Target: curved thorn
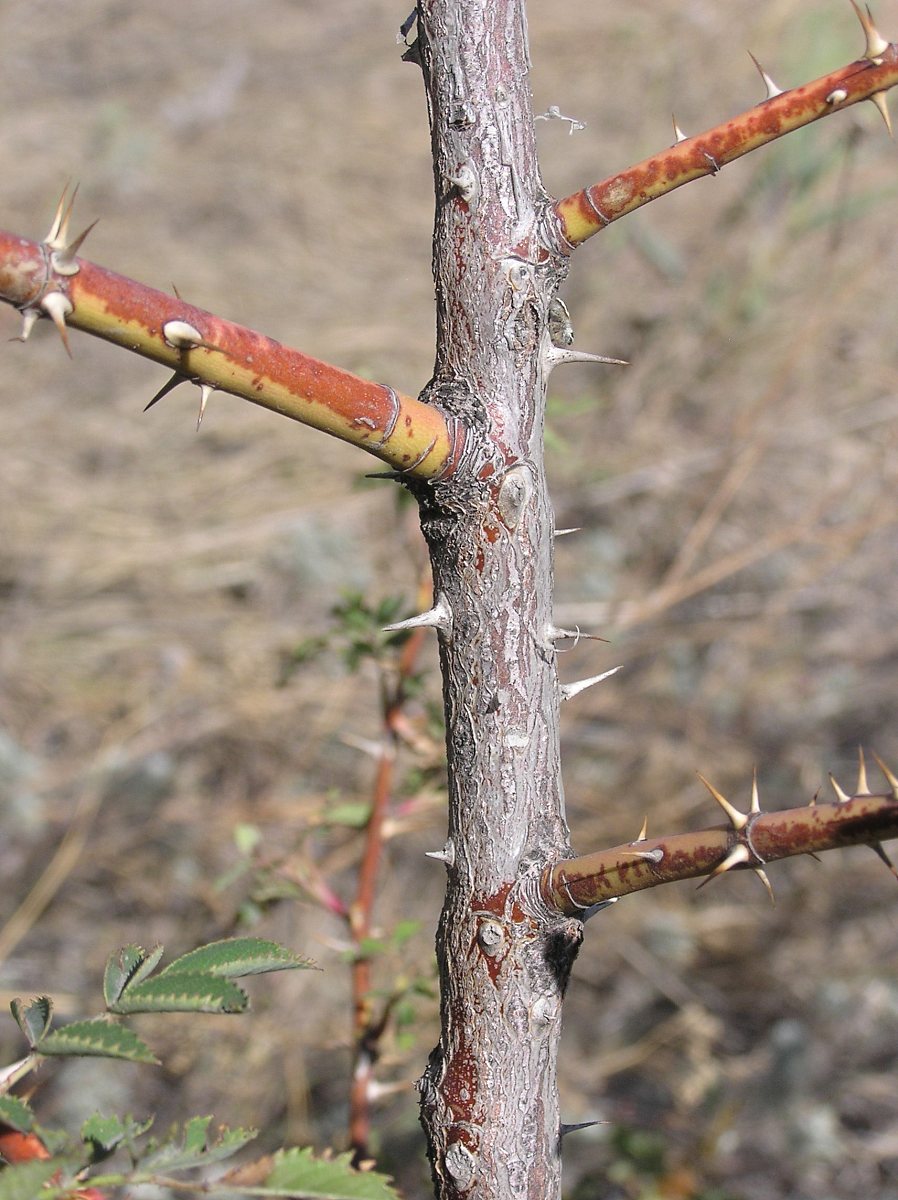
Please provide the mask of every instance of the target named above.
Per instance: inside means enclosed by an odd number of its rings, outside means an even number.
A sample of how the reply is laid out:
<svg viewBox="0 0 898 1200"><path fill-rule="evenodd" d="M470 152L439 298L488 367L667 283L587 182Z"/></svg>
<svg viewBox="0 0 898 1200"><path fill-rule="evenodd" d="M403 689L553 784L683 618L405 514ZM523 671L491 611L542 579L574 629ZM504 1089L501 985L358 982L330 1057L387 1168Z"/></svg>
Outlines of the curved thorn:
<svg viewBox="0 0 898 1200"><path fill-rule="evenodd" d="M168 381L161 387L145 407L143 411L147 411L176 387L185 382L188 382L188 377L180 372L176 370Z"/></svg>
<svg viewBox="0 0 898 1200"><path fill-rule="evenodd" d="M78 273L79 267L75 259L79 249L98 222L99 218L87 227L70 243L61 248L51 252L51 264L54 270L59 274L70 276Z"/></svg>
<svg viewBox="0 0 898 1200"><path fill-rule="evenodd" d="M766 90L765 100L769 100L783 94L783 89L779 88L763 68L751 51L747 51L754 64L765 86Z"/></svg>
<svg viewBox="0 0 898 1200"><path fill-rule="evenodd" d="M27 342L32 330L40 315L39 310L35 308L27 308L22 311L22 328L20 334L9 339L11 341Z"/></svg>
<svg viewBox="0 0 898 1200"><path fill-rule="evenodd" d="M766 889L772 904L776 903L772 886L766 872L760 867L754 867L754 872L760 880Z"/></svg>
<svg viewBox="0 0 898 1200"><path fill-rule="evenodd" d="M50 317L59 333L68 356L72 357L66 326L65 319L72 311L73 307L68 297L61 292L54 291L46 294L40 301L40 308Z"/></svg>
<svg viewBox="0 0 898 1200"><path fill-rule="evenodd" d="M878 110L884 122L890 137L894 137L886 94L885 92L877 92L868 98Z"/></svg>
<svg viewBox="0 0 898 1200"><path fill-rule="evenodd" d="M853 7L861 24L866 38L865 57L870 60L874 60L883 54L888 48L889 43L884 39L875 26L869 6L866 6L866 12L862 11L855 0L850 0Z"/></svg>
<svg viewBox="0 0 898 1200"><path fill-rule="evenodd" d="M874 751L873 757L891 789L894 800L898 800L898 777L890 770L879 756Z"/></svg>
<svg viewBox="0 0 898 1200"><path fill-rule="evenodd" d="M698 773L698 777L728 817L735 830L740 831L748 824L748 815L743 813L734 807L705 777Z"/></svg>
<svg viewBox="0 0 898 1200"><path fill-rule="evenodd" d="M849 801L851 797L842 789L831 773L830 773L829 777L832 787L836 794L839 803L844 803Z"/></svg>
<svg viewBox="0 0 898 1200"><path fill-rule="evenodd" d="M547 640L551 642L562 639L573 639L575 643L581 640L592 640L607 643L608 639L604 638L599 635L595 635L582 632L579 628L572 630L553 626L549 626L547 630Z"/></svg>
<svg viewBox="0 0 898 1200"><path fill-rule="evenodd" d="M214 389L209 383L200 383L201 393L200 403L196 426L197 433L202 423L208 401Z"/></svg>
<svg viewBox="0 0 898 1200"><path fill-rule="evenodd" d="M398 632L423 627L433 627L447 632L451 626L451 612L445 598L441 595L431 609L402 621L396 622L384 627L382 632Z"/></svg>
<svg viewBox="0 0 898 1200"><path fill-rule="evenodd" d="M76 184L71 194L71 198L67 200L70 183L66 183L60 197L50 229L43 242L52 250L64 250L67 241L69 224L74 204L80 185Z"/></svg>
<svg viewBox="0 0 898 1200"><path fill-rule="evenodd" d="M672 121L675 138L675 145L676 145L688 139L689 135L686 135L678 125L675 115L672 114Z"/></svg>
<svg viewBox="0 0 898 1200"><path fill-rule="evenodd" d="M163 336L168 345L177 350L188 350L201 347L211 350L217 350L215 346L203 339L202 335L195 327L184 321L175 319L165 323L162 328Z"/></svg>
<svg viewBox="0 0 898 1200"><path fill-rule="evenodd" d="M867 778L865 758L863 748L859 746L858 750L859 758L858 779L855 791L855 795L871 795Z"/></svg>
<svg viewBox="0 0 898 1200"><path fill-rule="evenodd" d="M614 675L622 669L622 664L598 675L568 684L562 685L560 688L561 700L564 701L572 699L581 692L597 684Z"/></svg>
<svg viewBox="0 0 898 1200"><path fill-rule="evenodd" d="M698 886L696 890L700 890L715 878L737 866L748 863L752 857L748 847L740 843L735 846Z"/></svg>

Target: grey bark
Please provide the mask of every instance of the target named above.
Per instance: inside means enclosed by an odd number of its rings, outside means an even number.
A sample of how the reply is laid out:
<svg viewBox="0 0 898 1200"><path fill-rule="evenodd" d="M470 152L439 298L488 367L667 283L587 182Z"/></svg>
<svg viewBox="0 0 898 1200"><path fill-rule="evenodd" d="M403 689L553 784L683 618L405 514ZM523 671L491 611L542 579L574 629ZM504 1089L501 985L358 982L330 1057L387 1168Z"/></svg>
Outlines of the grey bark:
<svg viewBox="0 0 898 1200"><path fill-rule="evenodd" d="M551 1200L561 1192L556 1064L563 993L583 925L543 909L536 895L541 867L569 852L559 760L559 691L552 623L553 517L542 464L550 305L567 266L544 223L548 200L538 173L528 75L528 54L524 0L420 0L416 57L424 72L432 134L436 198L434 257L438 321L435 374L423 397L462 418L470 431L464 465L450 481L416 488L433 565L435 594L452 616L439 635L447 729L449 796L448 888L438 934L442 997L442 1034L421 1082L422 1114L439 1199Z"/></svg>

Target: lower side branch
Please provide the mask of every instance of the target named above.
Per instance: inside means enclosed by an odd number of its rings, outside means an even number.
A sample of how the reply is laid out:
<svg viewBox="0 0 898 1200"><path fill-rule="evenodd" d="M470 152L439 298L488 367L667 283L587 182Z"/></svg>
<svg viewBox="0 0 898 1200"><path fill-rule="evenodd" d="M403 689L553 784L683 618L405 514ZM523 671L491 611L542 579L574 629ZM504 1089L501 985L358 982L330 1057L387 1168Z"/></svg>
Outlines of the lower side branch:
<svg viewBox="0 0 898 1200"><path fill-rule="evenodd" d="M898 778L880 763L891 790L872 794L868 789L863 759L856 793L850 796L834 783L837 801L819 805L815 800L803 808L761 813L754 787L750 811L742 814L714 789L706 785L727 813L731 824L653 839L641 836L633 842L556 863L544 872L541 884L542 899L552 908L565 915L583 917L591 908L630 893L678 880L707 876L711 878L732 869L754 869L770 887L762 868L771 861L853 845L870 845L893 870L880 842L898 837Z"/></svg>

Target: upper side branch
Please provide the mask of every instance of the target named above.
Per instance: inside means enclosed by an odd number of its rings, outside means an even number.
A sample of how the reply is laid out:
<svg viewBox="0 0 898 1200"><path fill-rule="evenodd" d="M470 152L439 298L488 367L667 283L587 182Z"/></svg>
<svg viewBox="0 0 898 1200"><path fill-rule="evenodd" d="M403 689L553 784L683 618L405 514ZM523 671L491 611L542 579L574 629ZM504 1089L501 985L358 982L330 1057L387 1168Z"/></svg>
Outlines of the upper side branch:
<svg viewBox="0 0 898 1200"><path fill-rule="evenodd" d="M898 43L886 43L865 16L861 18L867 37L867 56L801 87L780 93L765 75L769 96L755 107L703 133L686 138L676 129L677 141L672 147L616 174L556 202L553 206L562 242L573 248L597 233L613 221L699 177L715 174L726 164L794 130L861 101L874 99L891 132L884 92L898 83Z"/></svg>
<svg viewBox="0 0 898 1200"><path fill-rule="evenodd" d="M870 793L862 757L856 794L849 796L833 782L837 798L834 803L815 803L802 808L761 813L755 785L750 810L742 814L706 783L728 816L731 824L648 840L644 832L633 842L556 863L544 871L541 887L542 899L555 910L570 916L580 916L595 906L624 895L674 881L705 876L711 878L732 869L754 869L770 887L763 868L767 862L852 845L871 845L890 866L880 842L898 837L898 779L882 765L890 791Z"/></svg>
<svg viewBox="0 0 898 1200"><path fill-rule="evenodd" d="M179 382L191 381L203 387L202 411L211 389L221 389L360 447L405 475L421 479L447 478L456 469L464 444L464 427L439 409L294 350L264 336L73 255L84 236L67 246L63 201L47 239L40 244L0 231L0 298L23 312L23 341L38 317L50 317L58 327L68 350L67 327L83 330L169 367L176 373L157 395L157 400Z"/></svg>

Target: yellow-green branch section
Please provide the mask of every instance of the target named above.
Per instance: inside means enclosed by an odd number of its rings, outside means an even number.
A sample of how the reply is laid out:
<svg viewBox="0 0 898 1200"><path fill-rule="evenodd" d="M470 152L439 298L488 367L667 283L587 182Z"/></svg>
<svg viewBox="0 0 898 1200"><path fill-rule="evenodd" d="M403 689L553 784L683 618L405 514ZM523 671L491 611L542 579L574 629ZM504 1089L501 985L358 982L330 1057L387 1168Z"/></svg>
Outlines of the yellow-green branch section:
<svg viewBox="0 0 898 1200"><path fill-rule="evenodd" d="M305 355L273 340L71 254L81 240L66 247L58 213L48 238L41 244L0 231L0 298L23 312L25 338L37 317L51 317L68 347L67 329L84 331L167 366L176 373L171 382L190 381L204 387L204 403L211 390L220 389L357 446L389 465L399 475L422 480L446 479L457 467L464 444L464 430L460 423L434 406Z"/></svg>

